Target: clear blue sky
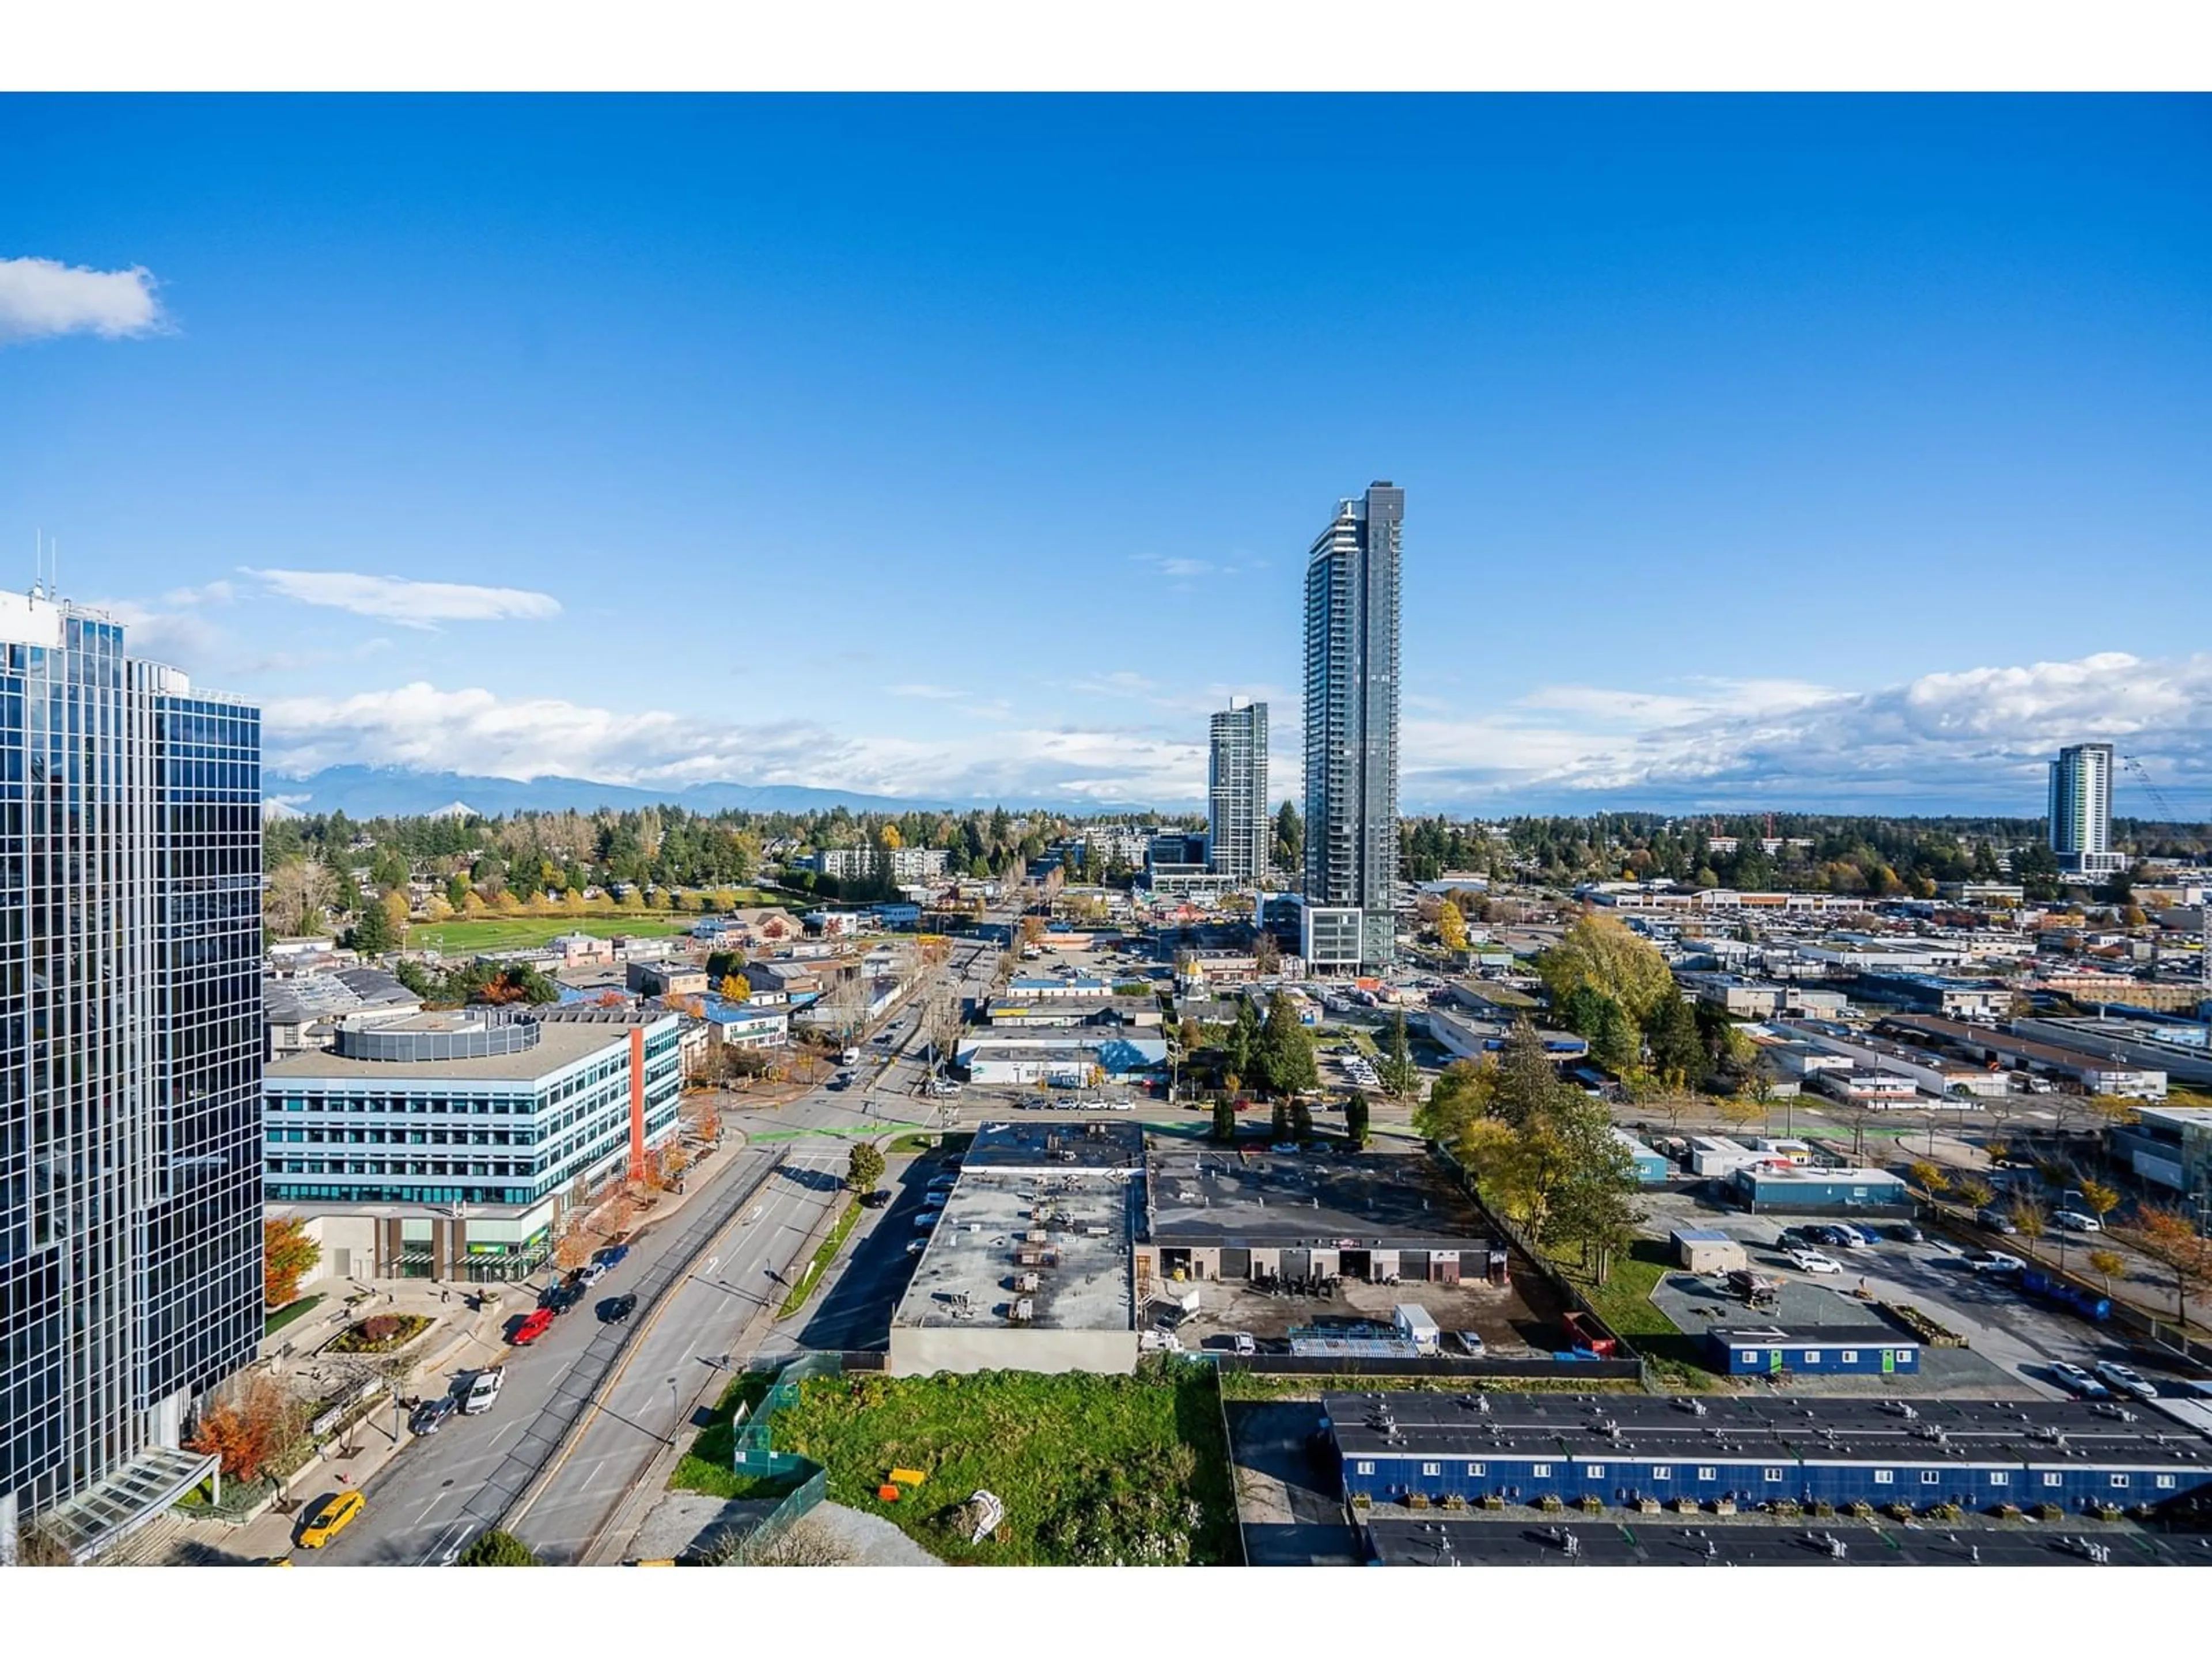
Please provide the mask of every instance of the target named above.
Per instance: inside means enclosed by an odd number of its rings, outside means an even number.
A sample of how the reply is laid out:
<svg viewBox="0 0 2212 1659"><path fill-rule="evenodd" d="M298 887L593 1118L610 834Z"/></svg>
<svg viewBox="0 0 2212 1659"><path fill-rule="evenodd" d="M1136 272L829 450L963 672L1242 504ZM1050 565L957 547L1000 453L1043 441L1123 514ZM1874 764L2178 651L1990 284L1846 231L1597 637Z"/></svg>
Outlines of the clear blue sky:
<svg viewBox="0 0 2212 1659"><path fill-rule="evenodd" d="M1273 697L1279 795L1295 787L1299 570L1336 497L1383 477L1406 486L1406 799L1480 811L1622 802L2041 806L2035 761L2061 738L2114 735L2184 796L2212 781L2212 101L2197 98L1484 98L0 100L0 259L151 273L160 317L119 319L69 272L1 264L0 533L27 584L34 527L59 538L64 589L118 610L145 646L270 706L272 759L655 780L782 781L919 794L1190 800L1202 786L1204 712L1234 690Z"/></svg>

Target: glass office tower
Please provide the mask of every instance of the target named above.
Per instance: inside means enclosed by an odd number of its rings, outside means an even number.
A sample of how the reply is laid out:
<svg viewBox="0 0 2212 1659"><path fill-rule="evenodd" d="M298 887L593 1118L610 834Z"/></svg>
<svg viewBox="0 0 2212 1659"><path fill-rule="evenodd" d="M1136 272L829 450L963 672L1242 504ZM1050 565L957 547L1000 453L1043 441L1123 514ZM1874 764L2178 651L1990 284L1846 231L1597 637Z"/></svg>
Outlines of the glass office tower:
<svg viewBox="0 0 2212 1659"><path fill-rule="evenodd" d="M1395 955L1398 846L1397 817L1400 623L1399 579L1404 490L1382 481L1358 498L1346 500L1310 550L1306 577L1304 705L1305 807L1302 951L1310 963L1323 967L1384 966Z"/></svg>
<svg viewBox="0 0 2212 1659"><path fill-rule="evenodd" d="M82 1558L100 1553L198 1466L176 1451L198 1399L251 1359L261 1332L259 711L231 699L194 693L181 672L126 656L122 629L101 616L40 597L0 594L0 1560L27 1522Z"/></svg>
<svg viewBox="0 0 2212 1659"><path fill-rule="evenodd" d="M1211 872L1243 884L1256 884L1266 878L1273 827L1267 808L1268 758L1267 704L1238 697L1228 710L1217 712L1211 716L1208 805Z"/></svg>

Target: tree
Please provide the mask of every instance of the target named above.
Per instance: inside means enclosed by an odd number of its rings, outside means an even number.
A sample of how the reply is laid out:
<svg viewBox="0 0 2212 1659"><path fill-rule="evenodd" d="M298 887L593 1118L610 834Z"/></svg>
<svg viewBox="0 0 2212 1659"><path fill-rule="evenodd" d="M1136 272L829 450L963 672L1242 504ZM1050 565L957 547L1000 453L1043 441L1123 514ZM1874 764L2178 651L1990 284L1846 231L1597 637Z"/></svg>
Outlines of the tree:
<svg viewBox="0 0 2212 1659"><path fill-rule="evenodd" d="M397 949L399 942L390 916L380 901L366 902L357 915L348 940L349 946L364 957L379 956Z"/></svg>
<svg viewBox="0 0 2212 1659"><path fill-rule="evenodd" d="M457 872L448 878L446 888L446 898L451 910L458 913L466 909L473 894L465 875Z"/></svg>
<svg viewBox="0 0 2212 1659"><path fill-rule="evenodd" d="M1370 1121L1370 1104L1364 1092L1355 1091L1346 1100L1344 1109L1346 1139L1354 1149L1363 1149L1368 1141Z"/></svg>
<svg viewBox="0 0 2212 1659"><path fill-rule="evenodd" d="M2086 1177L2080 1184L2079 1191L2085 1207L2102 1224L2122 1200L2122 1194L2114 1188Z"/></svg>
<svg viewBox="0 0 2212 1659"><path fill-rule="evenodd" d="M2127 1269L2126 1260L2122 1255L2108 1247L2100 1247L2091 1251L2087 1257L2087 1266L2100 1275L2107 1297L2111 1294L2113 1279L2124 1275Z"/></svg>
<svg viewBox="0 0 2212 1659"><path fill-rule="evenodd" d="M1241 1076L1255 1077L1261 1026L1258 1009L1249 997L1240 999L1235 1020L1225 1036L1223 1045L1226 1070Z"/></svg>
<svg viewBox="0 0 2212 1659"><path fill-rule="evenodd" d="M1290 1105L1288 1099L1279 1097L1273 1103L1271 1126L1271 1141L1279 1144L1292 1139Z"/></svg>
<svg viewBox="0 0 2212 1659"><path fill-rule="evenodd" d="M847 1188L854 1192L872 1192L885 1172L886 1163L883 1153L872 1143L862 1141L854 1143L851 1150L846 1181Z"/></svg>
<svg viewBox="0 0 2212 1659"><path fill-rule="evenodd" d="M1994 1189L1987 1181L1975 1176L1969 1176L1957 1182L1954 1191L1960 1201L1977 1209L1988 1206L1994 1200Z"/></svg>
<svg viewBox="0 0 2212 1659"><path fill-rule="evenodd" d="M1213 1101L1212 1136L1214 1139L1224 1144L1234 1142L1237 1130L1234 1099L1231 1092L1224 1091Z"/></svg>
<svg viewBox="0 0 2212 1659"><path fill-rule="evenodd" d="M1297 870L1301 866L1303 857L1304 824L1294 804L1286 799L1280 805L1275 817L1272 852L1273 860L1278 868L1286 872Z"/></svg>
<svg viewBox="0 0 2212 1659"><path fill-rule="evenodd" d="M1464 916L1456 904L1446 898L1437 912L1437 929L1439 943L1445 951L1456 955L1465 951L1468 943L1468 936Z"/></svg>
<svg viewBox="0 0 2212 1659"><path fill-rule="evenodd" d="M264 1218L264 1304L271 1310L283 1308L298 1298L300 1285L320 1261L321 1246L307 1234L306 1223L297 1217L268 1217Z"/></svg>
<svg viewBox="0 0 2212 1659"><path fill-rule="evenodd" d="M336 876L327 865L314 858L298 857L272 866L269 873L267 891L264 897L264 920L270 931L281 937L295 937L320 929L327 910L337 902L340 893Z"/></svg>
<svg viewBox="0 0 2212 1659"><path fill-rule="evenodd" d="M1714 1102L1714 1110L1730 1127L1741 1131L1764 1121L1768 1108L1749 1095L1737 1094L1723 1097Z"/></svg>
<svg viewBox="0 0 2212 1659"><path fill-rule="evenodd" d="M1263 1086L1278 1095L1291 1095L1319 1088L1319 1077L1312 1038L1287 995L1279 991L1270 998L1267 1018L1255 1050Z"/></svg>
<svg viewBox="0 0 2212 1659"><path fill-rule="evenodd" d="M1633 1067L1640 1058L1641 1039L1635 1025L1616 999L1590 984L1582 984L1571 992L1559 1012L1565 1025L1589 1041L1592 1060L1618 1078Z"/></svg>
<svg viewBox="0 0 2212 1659"><path fill-rule="evenodd" d="M1272 933L1261 930L1255 937L1254 951L1255 973L1263 976L1269 976L1280 973L1282 965L1282 954L1279 945Z"/></svg>
<svg viewBox="0 0 2212 1659"><path fill-rule="evenodd" d="M1393 1097L1401 1100L1409 1099L1419 1088L1419 1072L1411 1053L1407 1022L1403 1010L1395 1011L1376 1070L1382 1085ZM1365 1106L1364 1097L1361 1097L1363 1113Z"/></svg>
<svg viewBox="0 0 2212 1659"><path fill-rule="evenodd" d="M458 1557L459 1566L536 1566L544 1565L527 1544L507 1531L493 1528L477 1535Z"/></svg>
<svg viewBox="0 0 2212 1659"><path fill-rule="evenodd" d="M2008 1207L2008 1216L2019 1235L2032 1246L2045 1236L2048 1228L2046 1207L2039 1199L2027 1192L2015 1192Z"/></svg>
<svg viewBox="0 0 2212 1659"><path fill-rule="evenodd" d="M1949 1186L1949 1178L1940 1167L1929 1159L1913 1161L1906 1172L1912 1182L1931 1195L1941 1195Z"/></svg>
<svg viewBox="0 0 2212 1659"><path fill-rule="evenodd" d="M268 1371L252 1371L236 1377L202 1413L193 1437L185 1443L190 1449L220 1456L222 1476L248 1483L258 1479L265 1466L297 1440L305 1429L305 1407L276 1376Z"/></svg>
<svg viewBox="0 0 2212 1659"><path fill-rule="evenodd" d="M1540 956L1536 967L1555 1007L1559 1007L1578 985L1589 984L1613 998L1638 1025L1647 1028L1653 1011L1674 985L1670 969L1656 947L1613 917L1588 914L1568 927L1559 945Z"/></svg>
<svg viewBox="0 0 2212 1659"><path fill-rule="evenodd" d="M1413 1115L1414 1127L1424 1138L1448 1148L1457 1148L1471 1123L1486 1115L1496 1087L1498 1068L1495 1060L1486 1058L1483 1061L1457 1060L1446 1066Z"/></svg>
<svg viewBox="0 0 2212 1659"><path fill-rule="evenodd" d="M1670 982L1653 1006L1644 1023L1644 1034L1650 1048L1654 1066L1669 1086L1678 1089L1686 1086L1703 1071L1705 1052L1691 1009Z"/></svg>
<svg viewBox="0 0 2212 1659"><path fill-rule="evenodd" d="M2176 1323L2186 1325L2186 1304L2191 1291L2202 1291L2212 1283L2212 1242L2198 1236L2191 1218L2179 1208L2148 1203L2137 1205L2136 1224L2117 1231L2144 1254L2165 1266L2173 1276L2176 1297Z"/></svg>

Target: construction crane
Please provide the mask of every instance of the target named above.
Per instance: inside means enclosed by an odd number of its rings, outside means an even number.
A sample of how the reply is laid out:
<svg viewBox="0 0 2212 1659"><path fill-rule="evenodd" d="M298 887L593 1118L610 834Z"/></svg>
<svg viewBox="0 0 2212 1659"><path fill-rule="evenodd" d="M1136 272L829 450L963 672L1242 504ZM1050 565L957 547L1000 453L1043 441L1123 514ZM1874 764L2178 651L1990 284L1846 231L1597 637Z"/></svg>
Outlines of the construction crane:
<svg viewBox="0 0 2212 1659"><path fill-rule="evenodd" d="M2212 893L2200 894L2199 911L2200 937L2199 981L2208 994L2212 994ZM2154 784L2139 759L2130 755L2120 756L2123 767L2138 780L2160 812L2164 822L2178 825L2183 821Z"/></svg>
<svg viewBox="0 0 2212 1659"><path fill-rule="evenodd" d="M2151 779L2147 769L2136 757L2124 754L2120 758L2124 769L2131 773L2142 786L2162 816L2161 821L2168 823L2178 824L2183 821Z"/></svg>

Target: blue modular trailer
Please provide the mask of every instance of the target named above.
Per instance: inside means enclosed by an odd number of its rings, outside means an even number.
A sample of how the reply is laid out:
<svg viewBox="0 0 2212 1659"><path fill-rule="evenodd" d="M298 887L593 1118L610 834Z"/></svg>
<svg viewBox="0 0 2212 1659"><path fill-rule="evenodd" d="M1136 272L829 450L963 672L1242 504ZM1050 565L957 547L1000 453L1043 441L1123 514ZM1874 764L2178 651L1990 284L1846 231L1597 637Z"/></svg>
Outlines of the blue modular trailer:
<svg viewBox="0 0 2212 1659"><path fill-rule="evenodd" d="M1915 1341L1871 1327L1848 1327L1793 1334L1772 1328L1711 1330L1706 1334L1717 1369L1729 1375L1802 1375L1805 1374L1911 1375L1918 1373L1920 1346Z"/></svg>
<svg viewBox="0 0 2212 1659"><path fill-rule="evenodd" d="M1571 1504L1593 1496L1609 1506L1654 1500L1730 1501L1743 1509L1776 1502L1904 1504L1917 1511L1950 1504L1972 1510L2054 1504L2074 1514L2109 1504L2128 1510L2212 1492L2212 1442L2075 1402L1954 1402L1744 1397L1698 1403L1610 1395L1580 1403L1555 1395L1328 1395L1324 1406L1346 1497L1380 1505L1407 1498L1532 1504L1550 1498Z"/></svg>

